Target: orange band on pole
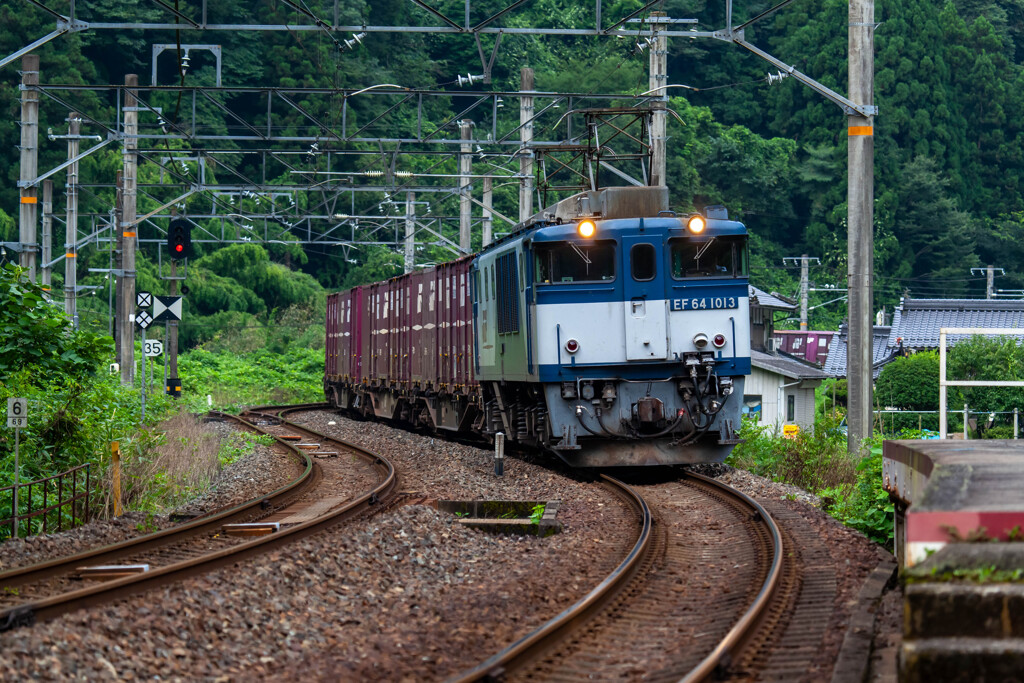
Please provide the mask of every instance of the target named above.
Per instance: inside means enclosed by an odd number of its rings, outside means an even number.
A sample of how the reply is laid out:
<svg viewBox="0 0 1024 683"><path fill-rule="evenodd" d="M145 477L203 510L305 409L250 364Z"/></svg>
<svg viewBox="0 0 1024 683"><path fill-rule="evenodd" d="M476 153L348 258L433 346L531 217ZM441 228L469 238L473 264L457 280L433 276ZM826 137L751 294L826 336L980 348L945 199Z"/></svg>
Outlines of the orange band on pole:
<svg viewBox="0 0 1024 683"><path fill-rule="evenodd" d="M34 204L38 203L38 198L34 196L22 196L20 200L22 204Z"/></svg>
<svg viewBox="0 0 1024 683"><path fill-rule="evenodd" d="M848 126L848 136L873 136L873 126Z"/></svg>
<svg viewBox="0 0 1024 683"><path fill-rule="evenodd" d="M136 236L136 232L124 232L123 235L123 237L134 237Z"/></svg>
<svg viewBox="0 0 1024 683"><path fill-rule="evenodd" d="M72 252L73 253L66 253L66 258L76 258L77 254Z"/></svg>

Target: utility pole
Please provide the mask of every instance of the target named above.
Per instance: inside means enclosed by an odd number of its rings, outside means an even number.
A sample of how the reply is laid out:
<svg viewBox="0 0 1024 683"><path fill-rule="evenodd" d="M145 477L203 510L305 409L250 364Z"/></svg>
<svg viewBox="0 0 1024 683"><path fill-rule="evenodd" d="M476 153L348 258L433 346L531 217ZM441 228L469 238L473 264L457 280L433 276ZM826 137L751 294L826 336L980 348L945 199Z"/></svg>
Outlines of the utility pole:
<svg viewBox="0 0 1024 683"><path fill-rule="evenodd" d="M64 304L65 312L78 328L77 309L77 256L78 178L78 161L69 164L67 172L66 201L65 263L65 300ZM69 160L74 158L79 154L81 117L75 112L71 112L69 116L68 153Z"/></svg>
<svg viewBox="0 0 1024 683"><path fill-rule="evenodd" d="M167 347L166 351L169 365L167 379L164 390L171 394L171 387L180 387L180 382L178 372L178 320L168 319L166 325ZM170 296L177 296L179 291L177 272L177 263L176 259L171 259L171 265Z"/></svg>
<svg viewBox="0 0 1024 683"><path fill-rule="evenodd" d="M848 237L849 341L847 361L848 393L848 452L859 455L863 441L872 435L872 414L873 290L873 182L874 164L873 117L848 109ZM872 105L874 68L873 39L875 26L874 13L874 0L849 0L848 66L849 100L859 105Z"/></svg>
<svg viewBox="0 0 1024 683"><path fill-rule="evenodd" d="M415 243L414 239L415 229L415 193L406 192L406 210L405 231L404 254L404 272L409 273L414 269L415 263Z"/></svg>
<svg viewBox="0 0 1024 683"><path fill-rule="evenodd" d="M492 215L493 197L493 178L489 177L483 178L482 201L483 205L482 216L482 246L485 247L492 242L492 233L493 219Z"/></svg>
<svg viewBox="0 0 1024 683"><path fill-rule="evenodd" d="M21 127L20 168L20 202L19 223L20 265L28 271L29 281L36 281L36 231L38 188L30 183L36 179L38 167L38 115L39 109L38 92L32 88L40 83L39 56L34 54L26 54L22 59Z"/></svg>
<svg viewBox="0 0 1024 683"><path fill-rule="evenodd" d="M533 152L529 148L533 140L534 125L532 120L534 115L534 97L524 96L520 98L520 119L521 127L520 131L521 147L519 151L520 165L519 216L520 223L524 222L533 215L532 203L534 186L534 159ZM534 70L524 66L521 70L521 77L520 92L534 92Z"/></svg>
<svg viewBox="0 0 1024 683"><path fill-rule="evenodd" d="M122 210L118 230L122 238L121 277L119 281L118 317L119 359L122 385L131 386L134 382L134 317L136 300L135 285L136 272L135 257L137 238L136 216L137 200L136 180L137 160L136 155L138 126L137 95L138 74L127 74L125 80L126 86L123 111L124 130L123 149Z"/></svg>
<svg viewBox="0 0 1024 683"><path fill-rule="evenodd" d="M459 182L460 198L460 218L459 245L464 255L471 252L471 238L472 204L470 197L471 190L472 148L468 141L471 140L473 122L467 119L460 122L460 129L462 142L459 160L460 174Z"/></svg>
<svg viewBox="0 0 1024 683"><path fill-rule="evenodd" d="M664 87L667 83L667 38L661 31L666 24L659 23L659 19L667 18L667 14L663 12L651 12L649 21L652 31L652 42L649 57L649 90L661 98L654 103L650 128L651 166L649 185L658 186L667 184L666 174L667 110L668 95Z"/></svg>
<svg viewBox="0 0 1024 683"><path fill-rule="evenodd" d="M986 299L992 299L997 298L994 286L994 281L995 271L998 270L1000 275L1005 275L1005 270L1002 268L989 265L985 268L971 268L971 273L972 275L984 273L986 276Z"/></svg>
<svg viewBox="0 0 1024 683"><path fill-rule="evenodd" d="M52 300L52 252L52 227L53 213L52 200L53 186L51 180L47 179L42 182L42 239L41 266L41 285L48 299Z"/></svg>
<svg viewBox="0 0 1024 683"><path fill-rule="evenodd" d="M817 266L821 262L817 257L810 257L805 254L800 257L783 257L784 266L788 262L799 262L801 271L800 280L800 291L799 295L800 307L800 330L805 332L808 328L808 292L810 291L809 282L809 269L810 261L815 261Z"/></svg>

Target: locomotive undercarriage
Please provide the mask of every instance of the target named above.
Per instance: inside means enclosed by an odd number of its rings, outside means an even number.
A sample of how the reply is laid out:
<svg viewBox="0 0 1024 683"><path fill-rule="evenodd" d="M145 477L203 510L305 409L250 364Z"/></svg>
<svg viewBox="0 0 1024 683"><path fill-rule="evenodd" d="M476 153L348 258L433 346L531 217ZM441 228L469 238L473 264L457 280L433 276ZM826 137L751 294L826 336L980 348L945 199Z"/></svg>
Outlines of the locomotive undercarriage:
<svg viewBox="0 0 1024 683"><path fill-rule="evenodd" d="M709 463L723 461L738 440L741 400L728 398L734 393L742 397L744 377L718 377L707 367L702 372L660 380L627 380L612 378L541 384L520 382L485 382L474 392L439 390L428 387L407 387L330 382L325 385L325 394L333 405L368 418L373 417L393 421L414 429L472 433L491 441L499 431L518 444L546 449L574 467L604 467Z"/></svg>

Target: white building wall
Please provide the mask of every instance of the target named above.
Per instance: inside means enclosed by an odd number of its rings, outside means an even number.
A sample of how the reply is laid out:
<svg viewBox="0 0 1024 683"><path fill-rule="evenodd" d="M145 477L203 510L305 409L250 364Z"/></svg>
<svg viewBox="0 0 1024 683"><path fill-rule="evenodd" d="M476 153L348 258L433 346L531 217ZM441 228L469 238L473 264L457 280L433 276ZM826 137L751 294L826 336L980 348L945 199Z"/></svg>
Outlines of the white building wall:
<svg viewBox="0 0 1024 683"><path fill-rule="evenodd" d="M798 385L787 387L782 390L782 404L779 403L780 387L797 381L753 366L751 374L747 379L744 389L744 396L761 396L761 424L798 424L802 430L813 430L814 418L814 388L802 388ZM795 396L795 420L786 420L786 409L789 395ZM815 386L821 382L814 381Z"/></svg>

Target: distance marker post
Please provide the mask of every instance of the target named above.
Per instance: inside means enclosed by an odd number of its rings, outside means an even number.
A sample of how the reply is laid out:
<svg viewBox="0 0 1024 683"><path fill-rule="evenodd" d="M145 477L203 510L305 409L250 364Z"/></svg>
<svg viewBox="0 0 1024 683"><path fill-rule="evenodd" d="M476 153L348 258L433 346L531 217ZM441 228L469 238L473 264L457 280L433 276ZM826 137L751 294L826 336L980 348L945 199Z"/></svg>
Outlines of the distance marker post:
<svg viewBox="0 0 1024 683"><path fill-rule="evenodd" d="M13 496L12 537L17 539L19 535L19 496L20 474L20 428L28 426L28 402L26 398L8 398L7 409L7 427L15 429L15 462Z"/></svg>

